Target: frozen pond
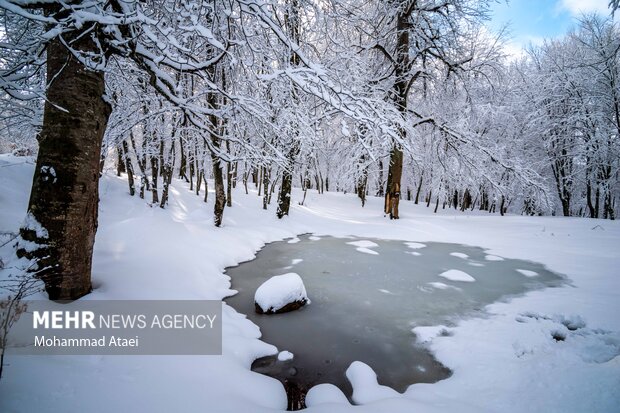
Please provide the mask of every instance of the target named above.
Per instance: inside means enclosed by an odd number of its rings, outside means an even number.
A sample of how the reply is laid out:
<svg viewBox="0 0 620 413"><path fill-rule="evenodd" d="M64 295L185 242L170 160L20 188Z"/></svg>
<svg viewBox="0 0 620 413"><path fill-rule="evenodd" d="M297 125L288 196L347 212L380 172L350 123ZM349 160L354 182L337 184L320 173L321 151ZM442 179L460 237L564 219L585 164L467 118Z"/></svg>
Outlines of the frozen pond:
<svg viewBox="0 0 620 413"><path fill-rule="evenodd" d="M318 383L334 383L350 398L352 390L344 372L354 360L360 360L372 367L377 374L379 383L390 386L401 392L414 383L430 383L449 377L450 371L438 362L426 348L416 342L412 327L441 324L450 325L460 318L485 315L482 310L485 305L536 289L559 286L564 282L563 278L532 262L508 259L487 254L480 248L456 244L438 243L415 243L374 239L319 237L305 235L292 240L268 244L257 254L257 258L226 270L232 279L232 287L240 293L226 299L227 303L248 316L261 329L262 339L294 354L293 360L278 361L276 356L259 359L251 366L254 370L307 389ZM297 311L274 315L257 315L254 310L254 293L259 285L271 277L290 272L298 273L304 281L311 304Z"/></svg>

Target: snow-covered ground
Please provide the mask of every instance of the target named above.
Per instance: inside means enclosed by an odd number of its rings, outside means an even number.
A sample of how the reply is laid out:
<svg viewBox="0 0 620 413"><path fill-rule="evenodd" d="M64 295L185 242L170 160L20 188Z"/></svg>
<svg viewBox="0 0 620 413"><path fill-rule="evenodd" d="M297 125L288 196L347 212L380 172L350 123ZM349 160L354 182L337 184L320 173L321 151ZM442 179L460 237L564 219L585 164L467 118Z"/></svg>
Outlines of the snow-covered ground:
<svg viewBox="0 0 620 413"><path fill-rule="evenodd" d="M566 275L571 281L565 287L542 290L486 307L488 317L464 320L455 327L419 327L414 330L454 373L449 379L433 384L414 384L402 395L376 384L373 371L362 364L353 365L349 372L360 407L346 404L331 385L312 391L309 412L620 412L620 223L600 220L547 217L504 216L439 210L439 215L424 207L401 202L401 220L391 221L381 214L383 199L370 198L362 209L356 196L332 193L321 195L309 190L304 206L297 205L303 194L294 191L291 216L277 221L273 204L268 212L261 209L261 198L253 191L246 195L240 185L233 193L233 208L226 209L222 229L212 225L212 194L207 206L181 182L174 182L167 210L148 206L145 201L127 196L127 181L108 173L101 181L100 223L95 248L93 278L95 291L85 299L220 299L233 293L223 268L248 260L266 243L310 232L321 235L395 239L413 242L412 249L431 241L461 243L488 248L489 257L521 258L544 263L549 269ZM250 363L258 357L279 352L277 348L261 341L259 329L235 310L223 304L224 351L222 356L85 356L9 357L0 384L0 412L271 412L286 408L286 397L281 383L250 371ZM33 164L3 154L0 158L0 231L15 231L25 216Z"/></svg>

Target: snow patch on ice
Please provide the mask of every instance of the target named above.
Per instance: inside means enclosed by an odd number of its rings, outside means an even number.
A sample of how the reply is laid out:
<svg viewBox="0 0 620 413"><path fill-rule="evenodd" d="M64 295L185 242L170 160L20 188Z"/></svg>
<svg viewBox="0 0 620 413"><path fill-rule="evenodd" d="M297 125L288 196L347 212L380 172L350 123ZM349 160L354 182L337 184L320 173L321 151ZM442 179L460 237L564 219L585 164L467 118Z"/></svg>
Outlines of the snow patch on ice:
<svg viewBox="0 0 620 413"><path fill-rule="evenodd" d="M492 255L486 255L485 258L486 260L491 261L502 261L505 259L501 257L500 256Z"/></svg>
<svg viewBox="0 0 620 413"><path fill-rule="evenodd" d="M294 244L300 242L300 239L297 237L295 237L293 238L288 241L286 241L290 244Z"/></svg>
<svg viewBox="0 0 620 413"><path fill-rule="evenodd" d="M537 272L529 270L520 269L516 269L516 271L527 277L534 277L539 275Z"/></svg>
<svg viewBox="0 0 620 413"><path fill-rule="evenodd" d="M321 240L321 237L316 236L312 235L314 236L309 236L309 240L316 241Z"/></svg>
<svg viewBox="0 0 620 413"><path fill-rule="evenodd" d="M416 251L405 251L406 254L409 254L415 256L421 256L422 254Z"/></svg>
<svg viewBox="0 0 620 413"><path fill-rule="evenodd" d="M414 242L405 242L405 245L410 248L413 249L418 249L425 248L426 246L425 244Z"/></svg>
<svg viewBox="0 0 620 413"><path fill-rule="evenodd" d="M448 289L452 289L456 290L461 291L461 289L457 287L448 285L444 283L440 282L430 282L428 284L435 288L444 290Z"/></svg>
<svg viewBox="0 0 620 413"><path fill-rule="evenodd" d="M351 245L362 248L371 248L380 246L376 243L368 240L361 240L359 241L347 242L348 245Z"/></svg>
<svg viewBox="0 0 620 413"><path fill-rule="evenodd" d="M368 254L373 255L379 255L379 253L375 251L368 248L366 248L360 247L355 249L359 252Z"/></svg>
<svg viewBox="0 0 620 413"><path fill-rule="evenodd" d="M458 252L453 252L449 255L460 258L465 259L469 258L469 256L467 254Z"/></svg>
<svg viewBox="0 0 620 413"><path fill-rule="evenodd" d="M285 274L272 277L259 286L255 294L255 301L261 308L264 312L271 311L276 311L288 304L297 301L309 302L305 287L301 278L297 273L287 273Z"/></svg>
<svg viewBox="0 0 620 413"><path fill-rule="evenodd" d="M475 278L463 271L458 270L454 269L452 269L439 274L439 276L448 279L452 281L471 282L476 282Z"/></svg>
<svg viewBox="0 0 620 413"><path fill-rule="evenodd" d="M292 353L288 351L282 351L278 353L277 359L280 361L285 361L292 360L294 357L293 353Z"/></svg>
<svg viewBox="0 0 620 413"><path fill-rule="evenodd" d="M304 260L302 259L296 258L298 259L292 259L291 264L294 265L301 263Z"/></svg>

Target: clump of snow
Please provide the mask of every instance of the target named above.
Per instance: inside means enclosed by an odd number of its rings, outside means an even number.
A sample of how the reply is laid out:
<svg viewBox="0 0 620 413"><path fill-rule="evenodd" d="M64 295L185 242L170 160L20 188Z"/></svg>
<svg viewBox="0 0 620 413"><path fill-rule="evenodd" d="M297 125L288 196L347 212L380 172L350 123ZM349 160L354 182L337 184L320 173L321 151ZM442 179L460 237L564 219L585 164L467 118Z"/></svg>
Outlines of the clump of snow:
<svg viewBox="0 0 620 413"><path fill-rule="evenodd" d="M441 282L430 282L428 284L435 288L444 290L447 289L453 289L458 290L460 291L461 289L457 287L451 286Z"/></svg>
<svg viewBox="0 0 620 413"><path fill-rule="evenodd" d="M469 265L477 267L483 267L484 265L483 263L475 262L468 262Z"/></svg>
<svg viewBox="0 0 620 413"><path fill-rule="evenodd" d="M52 183L56 183L57 181L56 173L55 169L51 166L42 166L40 169L41 176L43 181L47 181L51 179L53 179Z"/></svg>
<svg viewBox="0 0 620 413"><path fill-rule="evenodd" d="M485 258L486 260L491 261L502 261L505 259L501 257L500 256L492 255L486 255Z"/></svg>
<svg viewBox="0 0 620 413"><path fill-rule="evenodd" d="M471 282L476 282L475 278L463 271L458 270L454 269L452 269L439 274L439 276L448 279L452 281Z"/></svg>
<svg viewBox="0 0 620 413"><path fill-rule="evenodd" d="M516 271L527 277L534 277L539 275L537 272L529 270L520 269L516 269Z"/></svg>
<svg viewBox="0 0 620 413"><path fill-rule="evenodd" d="M418 249L425 248L426 246L425 244L414 242L405 242L405 244L406 246L412 249Z"/></svg>
<svg viewBox="0 0 620 413"><path fill-rule="evenodd" d="M286 241L290 244L294 244L300 242L300 239L297 237L295 237L293 238L288 241Z"/></svg>
<svg viewBox="0 0 620 413"><path fill-rule="evenodd" d="M311 407L323 404L349 404L348 400L341 390L333 384L328 383L324 383L312 387L306 395L305 402L307 407Z"/></svg>
<svg viewBox="0 0 620 413"><path fill-rule="evenodd" d="M367 240L360 240L358 241L347 242L348 245L352 245L357 247L359 247L355 249L359 252L360 252L372 255L379 255L379 253L369 248L378 247L378 246L379 245L374 242Z"/></svg>
<svg viewBox="0 0 620 413"><path fill-rule="evenodd" d="M37 237L38 238L47 239L49 236L48 232L37 220L32 213L28 212L26 217L22 226L23 229L34 231Z"/></svg>
<svg viewBox="0 0 620 413"><path fill-rule="evenodd" d="M406 254L409 254L415 256L421 256L422 254L416 251L405 251Z"/></svg>
<svg viewBox="0 0 620 413"><path fill-rule="evenodd" d="M301 263L303 260L304 259L299 259L299 258L297 259L292 259L292 260L291 264L294 265Z"/></svg>
<svg viewBox="0 0 620 413"><path fill-rule="evenodd" d="M370 366L360 361L354 361L346 371L346 376L353 388L353 394L352 399L357 404L365 404L384 399L391 398L401 397L400 393L392 388L378 384L377 376Z"/></svg>
<svg viewBox="0 0 620 413"><path fill-rule="evenodd" d="M316 241L320 240L321 238L322 237L314 236L309 236L309 240Z"/></svg>
<svg viewBox="0 0 620 413"><path fill-rule="evenodd" d="M279 351L277 358L279 361L283 361L292 360L294 357L293 353L292 353L288 351L281 351L280 353Z"/></svg>
<svg viewBox="0 0 620 413"><path fill-rule="evenodd" d="M465 259L469 258L469 256L467 254L458 252L453 252L449 255L460 258Z"/></svg>
<svg viewBox="0 0 620 413"><path fill-rule="evenodd" d="M377 246L379 245L374 242L367 240L361 240L359 241L347 242L348 245L351 245L362 248L366 248L379 247Z"/></svg>
<svg viewBox="0 0 620 413"><path fill-rule="evenodd" d="M287 273L285 274L272 277L259 286L255 293L255 303L266 313L276 312L289 304L297 302L304 304L309 303L305 287L301 278L297 273Z"/></svg>
<svg viewBox="0 0 620 413"><path fill-rule="evenodd" d="M355 249L359 252L368 254L373 255L379 255L379 253L375 251L368 248L359 247Z"/></svg>

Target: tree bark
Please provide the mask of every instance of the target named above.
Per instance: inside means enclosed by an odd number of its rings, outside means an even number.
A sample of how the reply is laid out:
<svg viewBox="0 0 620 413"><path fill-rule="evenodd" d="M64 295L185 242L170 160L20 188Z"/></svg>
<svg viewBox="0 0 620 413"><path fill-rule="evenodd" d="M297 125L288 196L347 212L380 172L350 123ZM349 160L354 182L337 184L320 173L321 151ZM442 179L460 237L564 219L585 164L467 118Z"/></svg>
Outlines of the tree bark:
<svg viewBox="0 0 620 413"><path fill-rule="evenodd" d="M103 98L105 91L104 74L86 69L63 45L59 39L52 39L47 46L47 78L49 83L46 95L43 124L39 139L39 150L28 207L29 219L20 231L22 239L37 244L37 249L18 249L18 255L36 259L37 263L32 270L43 280L50 300L73 300L91 292L91 275L92 255L97 227L99 166L102 141L112 107ZM78 32L64 37L75 48L85 51L95 50L95 45L89 34ZM36 220L46 231L37 230Z"/></svg>

